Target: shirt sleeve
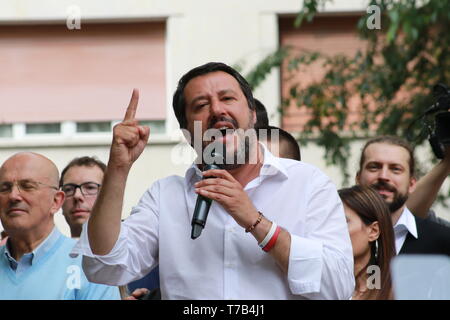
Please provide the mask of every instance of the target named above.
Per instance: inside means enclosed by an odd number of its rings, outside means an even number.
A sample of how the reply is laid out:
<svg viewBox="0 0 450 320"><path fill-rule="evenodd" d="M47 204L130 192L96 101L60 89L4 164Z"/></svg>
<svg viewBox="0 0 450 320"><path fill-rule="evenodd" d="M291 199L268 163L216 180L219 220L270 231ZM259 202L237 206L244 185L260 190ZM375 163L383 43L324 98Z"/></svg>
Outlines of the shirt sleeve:
<svg viewBox="0 0 450 320"><path fill-rule="evenodd" d="M112 250L106 255L96 255L92 253L89 243L87 228L89 221L83 225L83 229L79 240L72 251L70 256L83 255L82 267L87 279L92 282L117 286L124 285L143 277L157 264L158 251L159 197L159 184L155 183L142 197L137 206L133 208L131 214L126 220L122 222L119 236Z"/></svg>
<svg viewBox="0 0 450 320"><path fill-rule="evenodd" d="M349 299L352 295L354 289L353 260L352 248L341 200L334 185L323 173L316 172L313 176L307 204L307 209L304 236L299 236L291 233L291 245L288 272L288 281L291 292L312 299Z"/></svg>

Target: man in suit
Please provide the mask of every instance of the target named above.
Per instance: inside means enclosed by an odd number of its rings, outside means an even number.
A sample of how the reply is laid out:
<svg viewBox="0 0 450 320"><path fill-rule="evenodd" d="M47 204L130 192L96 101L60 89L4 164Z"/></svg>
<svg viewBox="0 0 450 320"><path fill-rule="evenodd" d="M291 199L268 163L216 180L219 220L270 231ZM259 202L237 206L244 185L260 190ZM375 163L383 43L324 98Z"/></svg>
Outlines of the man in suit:
<svg viewBox="0 0 450 320"><path fill-rule="evenodd" d="M414 216L406 206L406 202L410 194L415 191L416 186L415 169L415 162L412 148L407 142L400 138L391 136L381 136L368 141L362 151L359 170L356 177L356 183L363 185L370 186L376 189L386 202L390 210L394 227L396 250L397 254L407 253L412 254L441 254L450 255L450 229L437 223Z"/></svg>

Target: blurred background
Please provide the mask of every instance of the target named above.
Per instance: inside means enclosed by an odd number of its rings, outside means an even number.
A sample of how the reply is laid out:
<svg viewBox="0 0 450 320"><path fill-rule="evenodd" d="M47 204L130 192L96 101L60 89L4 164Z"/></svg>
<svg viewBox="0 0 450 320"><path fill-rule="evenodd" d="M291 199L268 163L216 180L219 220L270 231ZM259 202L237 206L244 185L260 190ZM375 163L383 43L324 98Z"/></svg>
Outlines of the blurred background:
<svg viewBox="0 0 450 320"><path fill-rule="evenodd" d="M185 144L171 107L172 96L179 78L190 69L210 61L221 61L240 69L254 88L254 95L267 107L270 124L286 129L298 139L303 161L312 163L327 173L338 187L353 184L362 145L368 137L382 133L412 136L422 171L428 170L436 159L427 142L422 123L412 121L433 103L432 84L449 81L448 33L439 31L449 20L447 1L389 1L337 0L333 1L267 0L129 0L0 0L0 163L18 151L31 151L42 153L54 161L60 170L74 157L95 155L107 163L113 125L122 119L133 88L141 89L137 119L152 128L148 146L132 168L127 185L123 217L127 215L146 189L157 179L173 174L183 175L193 158L190 147ZM441 200L434 208L438 216L450 219L450 213L443 202L448 196L448 182L443 189ZM56 221L60 231L69 236L70 232L62 215L58 213ZM371 4L376 4L380 10L367 10Z"/></svg>

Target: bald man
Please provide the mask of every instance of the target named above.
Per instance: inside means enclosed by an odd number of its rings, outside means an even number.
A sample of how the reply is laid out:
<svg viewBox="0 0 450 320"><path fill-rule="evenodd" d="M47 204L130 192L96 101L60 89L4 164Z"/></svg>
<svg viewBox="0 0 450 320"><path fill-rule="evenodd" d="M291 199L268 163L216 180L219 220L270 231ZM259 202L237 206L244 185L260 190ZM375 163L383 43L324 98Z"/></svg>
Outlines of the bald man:
<svg viewBox="0 0 450 320"><path fill-rule="evenodd" d="M16 154L6 160L0 168L0 220L9 237L5 246L0 247L0 299L47 299L54 300L58 299L75 300L120 299L118 288L91 283L86 279L81 266L81 258L71 258L69 254L76 241L62 235L55 226L54 215L61 207L64 201L64 193L58 189L59 173L53 162L40 154L25 152Z"/></svg>

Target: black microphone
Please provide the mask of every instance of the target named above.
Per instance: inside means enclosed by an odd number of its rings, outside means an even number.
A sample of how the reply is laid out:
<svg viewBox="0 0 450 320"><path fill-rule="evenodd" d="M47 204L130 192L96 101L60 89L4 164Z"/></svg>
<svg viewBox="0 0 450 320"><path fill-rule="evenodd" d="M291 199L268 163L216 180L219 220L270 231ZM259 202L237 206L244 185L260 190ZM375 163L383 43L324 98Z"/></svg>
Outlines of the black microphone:
<svg viewBox="0 0 450 320"><path fill-rule="evenodd" d="M198 195L195 207L191 224L192 228L191 233L191 239L195 239L199 237L201 233L205 226L207 218L212 202L212 200L201 195ZM213 162L204 166L203 171L214 169L222 169L225 162L225 158L223 155L227 153L225 153L225 145L222 146L223 153L219 153L215 148L211 154ZM215 178L213 177L205 177L202 179Z"/></svg>

